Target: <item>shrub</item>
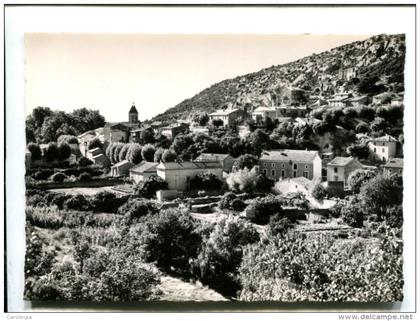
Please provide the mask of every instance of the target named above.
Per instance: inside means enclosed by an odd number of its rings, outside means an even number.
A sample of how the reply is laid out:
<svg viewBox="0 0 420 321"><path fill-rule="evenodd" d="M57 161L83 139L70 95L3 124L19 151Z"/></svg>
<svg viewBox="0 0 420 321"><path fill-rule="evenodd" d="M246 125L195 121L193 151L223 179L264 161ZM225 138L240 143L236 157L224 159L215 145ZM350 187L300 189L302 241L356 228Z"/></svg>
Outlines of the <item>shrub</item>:
<svg viewBox="0 0 420 321"><path fill-rule="evenodd" d="M228 192L224 194L220 200L218 206L219 204L220 209L231 209L231 202L237 198L236 194L235 194L232 192Z"/></svg>
<svg viewBox="0 0 420 321"><path fill-rule="evenodd" d="M231 209L235 211L243 211L246 206L244 202L241 199L237 198L238 199L234 199L231 203Z"/></svg>
<svg viewBox="0 0 420 321"><path fill-rule="evenodd" d="M26 243L25 266L25 277L27 278L31 276L40 276L46 274L50 272L54 261L54 256L52 252L45 251L44 244L42 240L38 234L31 228L27 228L26 233Z"/></svg>
<svg viewBox="0 0 420 321"><path fill-rule="evenodd" d="M155 147L151 144L148 144L144 145L141 151L141 155L143 159L149 162L153 162L154 161Z"/></svg>
<svg viewBox="0 0 420 321"><path fill-rule="evenodd" d="M353 193L353 194L357 194L360 192L360 188L368 181L374 177L376 175L374 171L370 170L359 169L350 173L349 177L348 178L348 183L349 187Z"/></svg>
<svg viewBox="0 0 420 321"><path fill-rule="evenodd" d="M360 201L357 197L353 196L349 200L345 206L341 209L341 215L345 223L353 227L362 227L363 225L364 217L363 212L360 206Z"/></svg>
<svg viewBox="0 0 420 321"><path fill-rule="evenodd" d="M88 146L88 150L95 149L93 148L98 148L102 149L103 145L99 138L95 138L90 141L89 140Z"/></svg>
<svg viewBox="0 0 420 321"><path fill-rule="evenodd" d="M253 192L255 189L255 185L256 179L258 175L256 167L251 170L247 168L230 173L226 179L228 185L230 190L236 191L247 192Z"/></svg>
<svg viewBox="0 0 420 321"><path fill-rule="evenodd" d="M155 197L157 191L162 189L164 190L168 188L168 183L164 180L158 176L152 175L146 180L141 182L135 186L135 193L142 196L147 198L151 198Z"/></svg>
<svg viewBox="0 0 420 321"><path fill-rule="evenodd" d="M177 159L177 155L173 150L169 149L168 149L164 151L161 158L162 162L173 162Z"/></svg>
<svg viewBox="0 0 420 321"><path fill-rule="evenodd" d="M127 201L128 197L119 197L114 194L114 193L106 191L102 191L102 192L97 193L92 197L91 202L92 207L95 212L115 213L118 209L121 206Z"/></svg>
<svg viewBox="0 0 420 321"><path fill-rule="evenodd" d="M270 231L272 235L278 235L283 236L287 233L289 229L293 227L293 225L289 218L284 217L281 215L276 214L276 215L271 216L269 223L269 225Z"/></svg>
<svg viewBox="0 0 420 321"><path fill-rule="evenodd" d="M326 189L319 183L314 187L314 188L311 193L314 198L318 200L321 200L327 197L328 195L328 193Z"/></svg>
<svg viewBox="0 0 420 321"><path fill-rule="evenodd" d="M33 174L33 178L37 180L46 180L55 172L51 169L43 169L38 171Z"/></svg>
<svg viewBox="0 0 420 321"><path fill-rule="evenodd" d="M58 208L52 207L37 207L27 206L25 210L26 214L26 219L31 225L36 226L41 228L56 229L61 228L63 221L58 211Z"/></svg>
<svg viewBox="0 0 420 321"><path fill-rule="evenodd" d="M83 156L82 155L78 161L79 166L85 167L86 166L92 165L94 163L91 160Z"/></svg>
<svg viewBox="0 0 420 321"><path fill-rule="evenodd" d="M222 187L223 183L215 174L207 172L203 173L201 173L193 177L190 182L190 187L191 189L200 190L218 190Z"/></svg>
<svg viewBox="0 0 420 321"><path fill-rule="evenodd" d="M266 192L266 193L270 192L275 183L274 180L271 179L262 174L260 174L256 177L255 186L255 190L259 192Z"/></svg>
<svg viewBox="0 0 420 321"><path fill-rule="evenodd" d="M59 159L59 152L58 147L56 143L52 142L51 144L50 142L44 151L44 155L45 159L47 162L51 162Z"/></svg>
<svg viewBox="0 0 420 321"><path fill-rule="evenodd" d="M128 148L126 159L130 162L134 164L139 164L142 160L141 150L141 145L137 143L131 143L129 149Z"/></svg>
<svg viewBox="0 0 420 321"><path fill-rule="evenodd" d="M251 220L253 223L260 224L267 224L271 216L275 214L282 215L283 212L282 207L282 200L274 196L269 196L256 198L247 206L246 211L247 218Z"/></svg>
<svg viewBox="0 0 420 321"><path fill-rule="evenodd" d="M58 146L58 159L62 161L66 159L71 156L71 148L69 144L65 143L60 143Z"/></svg>
<svg viewBox="0 0 420 321"><path fill-rule="evenodd" d="M403 224L403 209L401 205L395 205L386 209L385 220L386 224L393 228L402 228Z"/></svg>
<svg viewBox="0 0 420 321"><path fill-rule="evenodd" d="M84 172L80 174L78 178L79 181L83 182L87 182L92 180L92 176L88 173Z"/></svg>
<svg viewBox="0 0 420 321"><path fill-rule="evenodd" d="M181 211L178 209L161 210L157 215L150 216L145 224L145 229L143 237L143 241L146 261L151 262L156 262L157 266L167 270L174 268L182 273L188 273L190 270L189 260L197 257L201 241L201 237L196 230L196 224L192 217L186 212Z"/></svg>
<svg viewBox="0 0 420 321"><path fill-rule="evenodd" d="M234 296L240 287L238 277L237 270L241 263L244 246L258 241L259 237L258 233L253 226L240 220L236 217L229 216L218 221L209 236L204 238L202 244L202 248L194 264L196 273L200 279L202 283L210 286L225 295Z"/></svg>
<svg viewBox="0 0 420 321"><path fill-rule="evenodd" d="M245 154L240 156L239 156L234 163L234 166L238 169L243 169L247 168L250 170L255 166L259 165L259 160L256 156L249 154Z"/></svg>
<svg viewBox="0 0 420 321"><path fill-rule="evenodd" d="M118 161L120 162L126 160L127 156L128 150L130 146L129 144L124 144L119 153L118 157Z"/></svg>
<svg viewBox="0 0 420 321"><path fill-rule="evenodd" d="M158 211L155 203L147 200L137 199L131 199L123 205L118 209L118 213L124 215L126 224L129 224L138 219L149 214L154 214Z"/></svg>
<svg viewBox="0 0 420 321"><path fill-rule="evenodd" d="M81 194L77 194L75 195L74 195L70 198L65 201L64 200L63 208L68 210L87 211L91 209L90 202Z"/></svg>
<svg viewBox="0 0 420 321"><path fill-rule="evenodd" d="M59 172L54 174L51 176L52 181L57 182L63 182L66 178L67 180L67 176L63 173Z"/></svg>

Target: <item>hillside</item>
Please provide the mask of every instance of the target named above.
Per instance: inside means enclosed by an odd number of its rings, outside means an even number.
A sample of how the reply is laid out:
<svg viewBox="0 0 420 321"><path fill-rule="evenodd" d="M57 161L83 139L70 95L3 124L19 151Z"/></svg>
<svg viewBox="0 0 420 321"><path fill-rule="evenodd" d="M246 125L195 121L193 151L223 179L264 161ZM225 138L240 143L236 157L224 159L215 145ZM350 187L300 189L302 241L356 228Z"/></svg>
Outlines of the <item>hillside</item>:
<svg viewBox="0 0 420 321"><path fill-rule="evenodd" d="M255 72L217 83L162 113L152 119L158 121L165 121L188 118L192 113L200 111L210 113L231 103L239 107L248 106L254 107L271 105L279 89L283 86L292 86L307 90L310 95L327 99L336 92L347 90L352 90L361 94L374 95L386 91L402 92L404 88L405 35L378 35L363 41L359 41L344 45L319 54L314 54L286 64L274 66Z"/></svg>

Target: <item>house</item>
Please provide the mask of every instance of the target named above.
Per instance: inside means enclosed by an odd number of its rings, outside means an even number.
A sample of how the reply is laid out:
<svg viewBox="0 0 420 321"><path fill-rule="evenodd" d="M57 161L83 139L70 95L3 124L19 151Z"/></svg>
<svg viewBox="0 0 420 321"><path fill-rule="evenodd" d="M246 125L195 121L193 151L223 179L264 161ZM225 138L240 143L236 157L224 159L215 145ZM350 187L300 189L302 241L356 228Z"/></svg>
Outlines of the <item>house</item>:
<svg viewBox="0 0 420 321"><path fill-rule="evenodd" d="M129 127L122 123L106 123L104 127L104 140L110 143L117 142L128 142L129 135L130 131Z"/></svg>
<svg viewBox="0 0 420 321"><path fill-rule="evenodd" d="M348 67L350 68L340 69L338 72L338 78L340 79L349 81L351 79L356 77L357 75L357 73L356 68L352 67Z"/></svg>
<svg viewBox="0 0 420 321"><path fill-rule="evenodd" d="M109 158L104 155L105 154L99 153L101 154L97 154L91 157L92 162L96 165L98 165L104 167L108 167L110 164Z"/></svg>
<svg viewBox="0 0 420 321"><path fill-rule="evenodd" d="M86 154L88 150L88 146L91 141L96 138L98 138L97 132L95 130L91 130L86 132L85 132L77 136L78 141L79 149L82 155L86 156Z"/></svg>
<svg viewBox="0 0 420 321"><path fill-rule="evenodd" d="M223 127L229 127L235 124L235 121L241 116L242 112L240 109L234 108L230 109L229 107L229 109L219 110L210 114L209 115L210 123L211 123L215 120L221 120L223 123Z"/></svg>
<svg viewBox="0 0 420 321"><path fill-rule="evenodd" d="M276 108L274 107L269 107L261 106L257 108L252 112L252 119L257 122L264 120L264 118L268 117L272 119L274 119L277 117L278 113Z"/></svg>
<svg viewBox="0 0 420 321"><path fill-rule="evenodd" d="M277 105L295 105L306 104L310 96L309 92L303 89L296 87L281 85L274 89L274 103Z"/></svg>
<svg viewBox="0 0 420 321"><path fill-rule="evenodd" d="M201 126L190 126L190 129L191 133L196 134L202 134L209 135L210 131L209 133L209 128Z"/></svg>
<svg viewBox="0 0 420 321"><path fill-rule="evenodd" d="M111 167L111 176L116 177L120 176L124 176L128 175L130 168L131 168L135 165L134 164L126 160L124 160L122 161L117 163Z"/></svg>
<svg viewBox="0 0 420 321"><path fill-rule="evenodd" d="M177 135L185 132L189 130L189 125L186 123L176 123L168 126L162 127L161 126L160 133L165 136L170 140L173 140Z"/></svg>
<svg viewBox="0 0 420 321"><path fill-rule="evenodd" d="M132 180L136 183L147 180L150 176L154 175L156 176L157 175L157 171L156 169L159 164L159 163L143 161L136 165L130 169L129 170L129 175Z"/></svg>
<svg viewBox="0 0 420 321"><path fill-rule="evenodd" d="M393 94L389 92L386 92L379 94L372 97L372 104L375 105L387 104L390 103L393 97Z"/></svg>
<svg viewBox="0 0 420 321"><path fill-rule="evenodd" d="M391 106L401 106L403 103L403 97L398 96L396 97L391 99Z"/></svg>
<svg viewBox="0 0 420 321"><path fill-rule="evenodd" d="M167 162L165 163L160 163L157 167L157 175L163 179L168 182L168 189L182 191L186 191L190 189L190 183L191 179L201 173L209 172L215 175L221 180L223 176L223 169L220 163L212 162L213 163L195 162Z"/></svg>
<svg viewBox="0 0 420 321"><path fill-rule="evenodd" d="M343 182L346 187L348 178L351 172L362 168L363 166L358 160L352 157L336 157L327 164L327 182Z"/></svg>
<svg viewBox="0 0 420 321"><path fill-rule="evenodd" d="M390 175L395 174L397 174L402 175L403 171L403 164L404 162L402 158L390 158L388 162L383 166L384 169L384 173L386 173Z"/></svg>
<svg viewBox="0 0 420 321"><path fill-rule="evenodd" d="M235 160L233 157L228 154L219 154L207 153L203 153L197 157L194 161L195 162L202 162L207 163L214 162L218 163L222 166L223 170L223 171L228 173L232 171L233 163L234 165Z"/></svg>
<svg viewBox="0 0 420 321"><path fill-rule="evenodd" d="M294 118L299 117L305 117L310 111L310 110L307 106L303 105L299 106L283 105L276 108L277 110L277 117L290 117Z"/></svg>
<svg viewBox="0 0 420 321"><path fill-rule="evenodd" d="M378 159L382 161L387 161L391 158L395 157L397 152L397 147L398 141L393 137L389 135L387 135L380 137L371 139L368 144L369 149L374 156Z"/></svg>
<svg viewBox="0 0 420 321"><path fill-rule="evenodd" d="M132 129L130 132L130 142L140 142L141 138L142 132L149 131L152 136L154 135L154 131L152 127L150 126L144 126L144 127Z"/></svg>
<svg viewBox="0 0 420 321"><path fill-rule="evenodd" d="M28 169L31 167L32 160L32 156L31 152L27 149L26 148L25 155L25 168Z"/></svg>
<svg viewBox="0 0 420 321"><path fill-rule="evenodd" d="M281 178L293 178L302 176L311 180L321 178L322 172L322 161L317 151L299 150L289 150L279 150L263 151L259 161L259 166L260 172L264 173L268 177L277 181Z"/></svg>

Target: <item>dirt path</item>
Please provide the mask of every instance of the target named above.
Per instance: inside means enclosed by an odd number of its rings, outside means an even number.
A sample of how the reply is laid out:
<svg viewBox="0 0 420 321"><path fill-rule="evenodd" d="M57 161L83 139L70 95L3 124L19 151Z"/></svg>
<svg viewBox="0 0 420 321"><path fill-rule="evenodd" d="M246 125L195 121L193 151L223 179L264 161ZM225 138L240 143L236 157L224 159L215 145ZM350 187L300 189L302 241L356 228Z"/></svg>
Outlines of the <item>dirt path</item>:
<svg viewBox="0 0 420 321"><path fill-rule="evenodd" d="M159 287L162 293L160 300L165 301L229 301L225 297L213 290L203 286L198 282L194 284L187 282L181 280L170 276L161 276L161 283Z"/></svg>

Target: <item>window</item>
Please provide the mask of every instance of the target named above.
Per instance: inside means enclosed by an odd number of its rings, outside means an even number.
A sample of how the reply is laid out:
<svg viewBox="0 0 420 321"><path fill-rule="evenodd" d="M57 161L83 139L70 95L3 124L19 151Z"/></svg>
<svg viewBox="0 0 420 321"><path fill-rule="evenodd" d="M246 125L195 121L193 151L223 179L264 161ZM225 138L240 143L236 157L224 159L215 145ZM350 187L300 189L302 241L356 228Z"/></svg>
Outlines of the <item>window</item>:
<svg viewBox="0 0 420 321"><path fill-rule="evenodd" d="M304 177L307 178L309 177L309 172L308 171L304 171L303 174Z"/></svg>
<svg viewBox="0 0 420 321"><path fill-rule="evenodd" d="M308 169L308 165L305 165L305 169Z"/></svg>
<svg viewBox="0 0 420 321"><path fill-rule="evenodd" d="M382 153L385 153L385 150L386 149L382 148Z"/></svg>
<svg viewBox="0 0 420 321"><path fill-rule="evenodd" d="M264 175L267 175L267 170L265 168L263 171Z"/></svg>
<svg viewBox="0 0 420 321"><path fill-rule="evenodd" d="M336 167L334 167L334 173L337 173L338 172L338 168Z"/></svg>
<svg viewBox="0 0 420 321"><path fill-rule="evenodd" d="M285 170L281 170L281 177L285 177Z"/></svg>
<svg viewBox="0 0 420 321"><path fill-rule="evenodd" d="M273 163L270 165L274 168L275 167L275 163Z"/></svg>
<svg viewBox="0 0 420 321"><path fill-rule="evenodd" d="M285 166L285 164L282 164L281 167L284 168Z"/></svg>
<svg viewBox="0 0 420 321"><path fill-rule="evenodd" d="M297 168L297 164L293 164L293 169L296 170Z"/></svg>
<svg viewBox="0 0 420 321"><path fill-rule="evenodd" d="M297 171L294 171L293 173L293 177L297 177Z"/></svg>
<svg viewBox="0 0 420 321"><path fill-rule="evenodd" d="M376 148L374 148L374 152L376 153Z"/></svg>
<svg viewBox="0 0 420 321"><path fill-rule="evenodd" d="M275 176L275 170L272 170L271 173L272 176Z"/></svg>
<svg viewBox="0 0 420 321"><path fill-rule="evenodd" d="M265 163L264 162L263 167L267 167L267 163Z"/></svg>

